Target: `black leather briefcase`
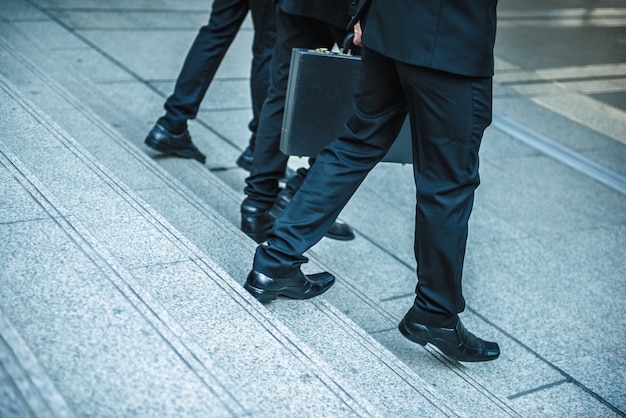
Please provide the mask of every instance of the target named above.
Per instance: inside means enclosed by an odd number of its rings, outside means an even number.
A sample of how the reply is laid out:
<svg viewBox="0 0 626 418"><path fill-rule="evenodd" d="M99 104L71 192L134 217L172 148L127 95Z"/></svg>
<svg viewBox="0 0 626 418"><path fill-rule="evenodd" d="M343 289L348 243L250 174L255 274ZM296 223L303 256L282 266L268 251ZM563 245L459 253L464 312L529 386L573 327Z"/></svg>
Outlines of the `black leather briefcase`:
<svg viewBox="0 0 626 418"><path fill-rule="evenodd" d="M360 64L360 57L347 54L316 50L294 49L292 55L280 146L280 150L287 155L298 156L315 156L326 145L342 133L346 122L352 113L353 92L356 86ZM408 117L394 143L382 161L412 164L412 149Z"/></svg>

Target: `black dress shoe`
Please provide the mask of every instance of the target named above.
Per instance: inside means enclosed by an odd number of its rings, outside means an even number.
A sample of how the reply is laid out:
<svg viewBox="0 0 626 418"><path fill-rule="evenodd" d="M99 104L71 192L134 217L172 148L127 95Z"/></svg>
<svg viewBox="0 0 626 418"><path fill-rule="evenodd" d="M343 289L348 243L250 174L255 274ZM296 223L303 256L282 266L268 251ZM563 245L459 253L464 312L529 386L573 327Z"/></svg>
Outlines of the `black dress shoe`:
<svg viewBox="0 0 626 418"><path fill-rule="evenodd" d="M248 146L237 159L236 164L241 168L250 172L252 171L253 165L253 149L249 146Z"/></svg>
<svg viewBox="0 0 626 418"><path fill-rule="evenodd" d="M268 234L273 225L275 218L265 209L260 208L248 205L241 205L241 230L258 243L261 243L267 240Z"/></svg>
<svg viewBox="0 0 626 418"><path fill-rule="evenodd" d="M173 134L157 123L149 133L144 142L145 144L154 149L161 152L178 156L184 158L192 158L197 160L204 164L206 159L205 155L199 151L197 147L192 143L190 133L186 130L180 134Z"/></svg>
<svg viewBox="0 0 626 418"><path fill-rule="evenodd" d="M454 328L443 328L429 327L418 323L412 322L407 318L408 313L402 320L399 326L400 332L408 339L424 346L428 343L435 345L442 352L454 360L466 362L478 362L494 360L499 357L500 351L498 343L485 341L477 337L465 329L460 319L457 322Z"/></svg>
<svg viewBox="0 0 626 418"><path fill-rule="evenodd" d="M342 241L348 241L354 239L355 237L354 233L349 225L345 223L339 221L335 221L331 227L325 235L328 239L329 238Z"/></svg>
<svg viewBox="0 0 626 418"><path fill-rule="evenodd" d="M332 239L344 241L354 240L355 236L350 226L339 221L335 221L331 227L324 236ZM273 205L270 209L269 213L276 218L278 218L293 196L293 192L289 189L285 187L279 194Z"/></svg>
<svg viewBox="0 0 626 418"><path fill-rule="evenodd" d="M258 300L262 302L267 302L275 299L279 296L282 296L294 299L308 299L320 295L325 292L334 284L335 278L330 273L324 272L307 276L299 270L297 274L289 277L279 278L272 278L253 270L248 275L244 288Z"/></svg>

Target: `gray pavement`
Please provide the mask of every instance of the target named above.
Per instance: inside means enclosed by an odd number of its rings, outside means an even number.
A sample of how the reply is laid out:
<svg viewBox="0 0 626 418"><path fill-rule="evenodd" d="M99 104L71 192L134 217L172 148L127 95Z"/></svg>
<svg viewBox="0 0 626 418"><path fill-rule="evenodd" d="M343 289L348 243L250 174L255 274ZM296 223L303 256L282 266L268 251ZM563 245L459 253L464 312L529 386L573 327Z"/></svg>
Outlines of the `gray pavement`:
<svg viewBox="0 0 626 418"><path fill-rule="evenodd" d="M486 132L481 153L481 178L471 222L464 282L467 304L463 319L470 330L501 343L502 358L488 364L461 364L449 361L435 350L410 344L397 331L396 324L411 304L415 278L413 246L414 189L411 166L385 163L377 166L340 216L356 230L357 238L349 243L324 239L310 251L306 270L328 269L338 276L337 285L320 299L259 304L240 289L256 245L237 230L245 173L233 163L248 141L251 23L246 21L190 127L194 141L207 155L207 164L153 155L141 142L160 114L194 35L208 17L208 1L0 0L1 115L0 134L0 416L539 416L626 416L626 338L626 96L626 4L622 1L500 1L493 125ZM291 169L307 163L301 159L291 158Z"/></svg>

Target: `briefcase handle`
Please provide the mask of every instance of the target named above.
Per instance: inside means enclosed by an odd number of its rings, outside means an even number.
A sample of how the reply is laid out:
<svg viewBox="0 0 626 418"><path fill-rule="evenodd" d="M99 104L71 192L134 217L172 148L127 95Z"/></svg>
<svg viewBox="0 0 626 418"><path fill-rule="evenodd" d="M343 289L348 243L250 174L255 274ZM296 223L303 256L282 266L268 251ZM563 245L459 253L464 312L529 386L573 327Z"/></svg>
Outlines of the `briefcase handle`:
<svg viewBox="0 0 626 418"><path fill-rule="evenodd" d="M351 31L345 36L342 47L342 53L350 55L361 55L361 48L354 45L353 41L354 37L354 33L355 32Z"/></svg>

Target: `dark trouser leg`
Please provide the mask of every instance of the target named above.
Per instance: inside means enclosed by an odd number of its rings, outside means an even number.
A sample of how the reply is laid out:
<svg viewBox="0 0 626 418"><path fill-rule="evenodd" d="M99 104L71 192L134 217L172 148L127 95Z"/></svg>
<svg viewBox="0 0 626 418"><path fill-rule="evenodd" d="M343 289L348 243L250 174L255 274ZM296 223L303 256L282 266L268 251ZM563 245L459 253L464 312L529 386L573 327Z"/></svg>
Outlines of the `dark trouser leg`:
<svg viewBox="0 0 626 418"><path fill-rule="evenodd" d="M429 326L448 327L456 323L457 315L464 310L465 304L462 292L462 275L468 229L468 222L473 204L474 191L479 184L478 163L478 154L483 132L491 121L491 78L469 78L403 64L398 64L399 71L410 110L414 139L414 170L417 195L415 253L418 264L418 279L413 320Z"/></svg>
<svg viewBox="0 0 626 418"><path fill-rule="evenodd" d="M321 151L302 185L281 216L276 221L268 239L268 245L257 247L254 263L254 269L268 276L277 278L290 276L297 272L301 264L308 260L302 254L322 238L370 170L382 159L399 132L406 116L405 98L402 92L394 61L364 48L360 76L355 95L354 114L347 124L344 133Z"/></svg>
<svg viewBox="0 0 626 418"><path fill-rule="evenodd" d="M248 206L269 209L278 195L279 189L279 181L284 175L288 158L279 149L286 93L291 57L292 48L312 48L323 47L330 48L335 41L334 32L327 24L318 20L299 16L290 15L279 11L277 15L277 39L270 66L270 85L261 112L254 151L254 166L251 174L246 180L245 192L247 196L243 204Z"/></svg>
<svg viewBox="0 0 626 418"><path fill-rule="evenodd" d="M219 66L248 12L248 1L242 0L214 0L210 20L206 26L201 27L188 53L175 85L174 93L167 100L164 106L167 113L157 122L172 133L180 133L186 129L187 120L195 118L202 100Z"/></svg>
<svg viewBox="0 0 626 418"><path fill-rule="evenodd" d="M276 10L273 0L250 0L249 5L254 25L255 34L252 48L253 56L251 68L250 83L252 103L253 118L249 124L249 128L252 133L250 142L250 146L254 148L255 139L261 108L266 97L269 84L269 80L270 64L272 53L276 39Z"/></svg>

